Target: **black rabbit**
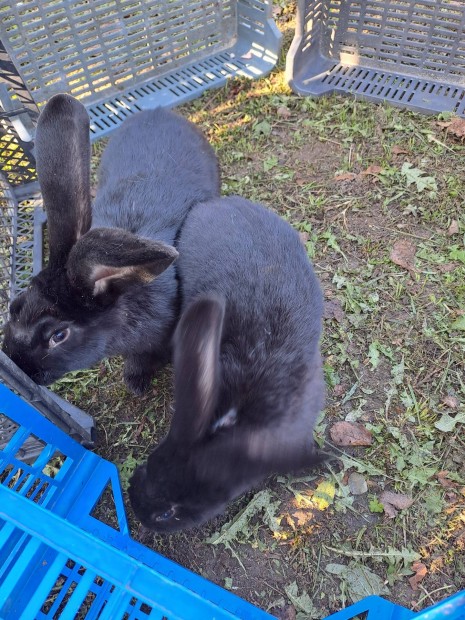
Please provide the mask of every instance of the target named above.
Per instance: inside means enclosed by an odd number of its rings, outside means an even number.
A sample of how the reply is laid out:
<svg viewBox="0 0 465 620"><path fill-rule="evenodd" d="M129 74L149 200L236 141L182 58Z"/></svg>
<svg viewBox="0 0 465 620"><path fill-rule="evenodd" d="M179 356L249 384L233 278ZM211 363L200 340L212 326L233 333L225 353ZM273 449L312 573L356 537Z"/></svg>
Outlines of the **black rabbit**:
<svg viewBox="0 0 465 620"><path fill-rule="evenodd" d="M137 468L131 480L129 494L135 514L145 526L159 532L170 532L198 525L222 511L228 502L270 474L301 469L320 460L314 448L312 431L318 414L323 407L325 391L319 345L322 323L323 300L319 284L297 233L282 219L262 206L238 197L230 197L196 205L187 216L179 237L177 266L182 286L183 314L174 334L175 410L168 436L150 455L146 464Z"/></svg>
<svg viewBox="0 0 465 620"><path fill-rule="evenodd" d="M139 112L125 121L110 140L101 160L97 196L91 210L89 118L83 105L69 95L56 95L48 102L39 118L36 136L37 171L47 213L50 255L48 266L32 280L28 289L12 302L3 347L6 354L39 384L50 384L69 371L89 367L107 356L123 355L125 363L124 374L126 384L135 394L146 390L157 368L169 360L171 336L178 318L177 279L173 263L178 253L172 246L181 223L194 203L218 196L220 191L219 168L213 149L194 125L171 111L160 109Z"/></svg>

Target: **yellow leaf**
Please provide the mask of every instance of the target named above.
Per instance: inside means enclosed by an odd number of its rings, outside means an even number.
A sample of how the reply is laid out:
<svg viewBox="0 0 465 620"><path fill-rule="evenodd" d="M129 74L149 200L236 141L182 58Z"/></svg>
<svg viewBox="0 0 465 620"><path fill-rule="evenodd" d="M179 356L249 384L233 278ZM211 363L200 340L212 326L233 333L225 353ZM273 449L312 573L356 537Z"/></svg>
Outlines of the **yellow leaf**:
<svg viewBox="0 0 465 620"><path fill-rule="evenodd" d="M318 486L313 496L313 504L320 510L325 510L333 503L335 494L335 488L334 484L330 481L322 481Z"/></svg>

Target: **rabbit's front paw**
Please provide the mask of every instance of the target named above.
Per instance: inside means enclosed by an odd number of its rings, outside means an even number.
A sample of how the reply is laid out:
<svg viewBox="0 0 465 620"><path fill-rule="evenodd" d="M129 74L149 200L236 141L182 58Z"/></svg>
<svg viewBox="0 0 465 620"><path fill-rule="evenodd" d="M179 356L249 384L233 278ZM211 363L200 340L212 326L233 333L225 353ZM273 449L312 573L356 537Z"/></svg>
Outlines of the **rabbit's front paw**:
<svg viewBox="0 0 465 620"><path fill-rule="evenodd" d="M132 356L125 358L124 371L124 381L127 389L136 395L141 396L149 390L152 379L159 365L151 356L142 354L143 355Z"/></svg>
<svg viewBox="0 0 465 620"><path fill-rule="evenodd" d="M138 396L142 396L149 390L152 378L152 374L146 373L141 373L137 374L124 371L124 381L126 386L129 391Z"/></svg>

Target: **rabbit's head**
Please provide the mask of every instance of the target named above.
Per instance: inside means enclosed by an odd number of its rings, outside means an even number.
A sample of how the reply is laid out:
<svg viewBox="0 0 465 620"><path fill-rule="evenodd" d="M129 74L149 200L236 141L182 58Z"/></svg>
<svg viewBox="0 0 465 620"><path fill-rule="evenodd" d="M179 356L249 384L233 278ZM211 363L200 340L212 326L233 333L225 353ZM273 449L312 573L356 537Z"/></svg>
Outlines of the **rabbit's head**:
<svg viewBox="0 0 465 620"><path fill-rule="evenodd" d="M69 95L55 95L45 106L39 118L36 135L37 171L47 215L47 225L49 248L49 261L47 267L34 277L26 290L13 300L10 307L10 319L5 328L3 351L37 383L50 384L71 370L87 367L103 358L117 323L125 319L114 312L119 299L130 287L147 283L165 270L177 258L177 251L170 246L138 237L121 229L91 228L90 161L89 118L83 105Z"/></svg>
<svg viewBox="0 0 465 620"><path fill-rule="evenodd" d="M199 525L223 511L228 502L270 474L276 472L285 472L314 464L320 460L310 444L300 451L286 444L285 431L278 428L257 427L241 423L240 414L233 409L222 411L220 393L223 388L221 377L223 370L220 350L225 312L225 301L212 296L203 296L192 302L182 316L174 334L175 410L168 435L149 457L147 462L137 468L130 482L129 494L133 510L144 526L158 532L171 532Z"/></svg>

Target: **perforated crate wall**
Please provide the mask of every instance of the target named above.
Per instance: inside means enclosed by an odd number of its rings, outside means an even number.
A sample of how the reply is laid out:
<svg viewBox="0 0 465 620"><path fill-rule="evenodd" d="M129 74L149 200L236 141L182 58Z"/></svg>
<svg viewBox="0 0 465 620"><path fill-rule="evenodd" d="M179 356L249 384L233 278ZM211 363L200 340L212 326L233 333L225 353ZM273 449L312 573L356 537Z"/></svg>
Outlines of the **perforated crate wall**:
<svg viewBox="0 0 465 620"><path fill-rule="evenodd" d="M42 261L42 226L43 220L42 203L38 188L25 199L18 201L11 185L1 173L0 176L0 331L7 318L10 299L27 286L34 272L40 269Z"/></svg>
<svg viewBox="0 0 465 620"><path fill-rule="evenodd" d="M131 113L141 108L162 105L175 105L197 96L205 89L223 84L227 77L241 75L255 78L271 70L277 60L281 37L271 17L271 0L109 0L24 0L20 2L0 1L0 38L34 101L40 106L57 92L67 92L79 98L88 108L95 137L104 135Z"/></svg>
<svg viewBox="0 0 465 620"><path fill-rule="evenodd" d="M91 136L93 140L108 134L126 118L138 110L160 106L174 106L200 95L204 90L224 84L227 78L239 75L256 78L271 70L276 63L282 38L271 17L271 0L115 0L24 0L20 2L0 1L0 82L0 163L4 177L0 182L0 200L2 205L0 220L0 338L9 299L26 285L32 274L40 270L42 261L42 235L40 226L43 221L36 177L32 138L33 128L40 107L55 93L67 92L77 97L86 105L91 121Z"/></svg>
<svg viewBox="0 0 465 620"><path fill-rule="evenodd" d="M11 294L13 269L13 255L14 241L16 237L17 203L6 180L0 176L0 281L0 327L6 319Z"/></svg>
<svg viewBox="0 0 465 620"><path fill-rule="evenodd" d="M300 94L317 96L334 92L346 93L377 102L384 100L399 106L422 112L434 113L449 111L465 117L465 3L451 0L298 0L296 33L287 57L286 74L291 87Z"/></svg>
<svg viewBox="0 0 465 620"><path fill-rule="evenodd" d="M35 166L35 161L32 155L31 150L32 144L21 140L13 124L14 120L4 114L0 121L0 167L5 177L11 186L16 186L37 180Z"/></svg>

